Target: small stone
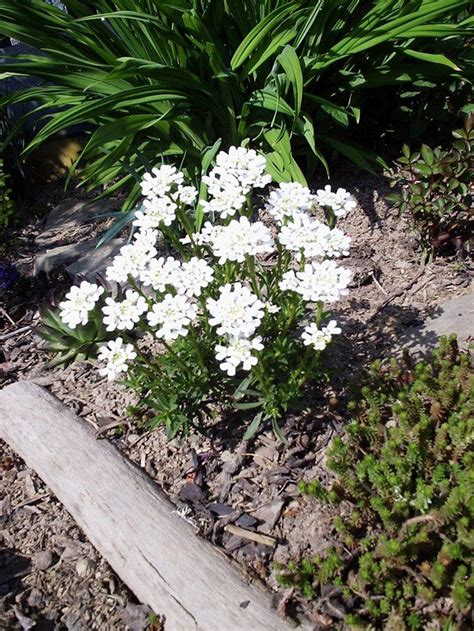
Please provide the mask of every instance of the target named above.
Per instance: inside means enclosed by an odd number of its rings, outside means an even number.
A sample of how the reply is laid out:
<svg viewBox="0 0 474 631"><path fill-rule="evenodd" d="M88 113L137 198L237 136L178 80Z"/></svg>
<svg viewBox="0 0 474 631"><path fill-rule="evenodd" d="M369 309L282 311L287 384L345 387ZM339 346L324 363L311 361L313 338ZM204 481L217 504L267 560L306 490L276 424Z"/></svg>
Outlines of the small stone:
<svg viewBox="0 0 474 631"><path fill-rule="evenodd" d="M42 609L44 605L44 597L41 591L36 588L32 588L27 600L27 604L31 607L37 609Z"/></svg>
<svg viewBox="0 0 474 631"><path fill-rule="evenodd" d="M91 560L84 557L82 557L77 560L75 568L77 573L79 577L84 578L89 575L93 572L95 567L93 562Z"/></svg>
<svg viewBox="0 0 474 631"><path fill-rule="evenodd" d="M270 532L274 528L280 517L284 502L285 501L279 500L262 506L253 513L255 517L259 520L263 521L265 523L258 529L262 532Z"/></svg>
<svg viewBox="0 0 474 631"><path fill-rule="evenodd" d="M41 571L47 570L53 563L53 556L52 552L48 550L44 550L36 553L33 557L33 563L36 568Z"/></svg>

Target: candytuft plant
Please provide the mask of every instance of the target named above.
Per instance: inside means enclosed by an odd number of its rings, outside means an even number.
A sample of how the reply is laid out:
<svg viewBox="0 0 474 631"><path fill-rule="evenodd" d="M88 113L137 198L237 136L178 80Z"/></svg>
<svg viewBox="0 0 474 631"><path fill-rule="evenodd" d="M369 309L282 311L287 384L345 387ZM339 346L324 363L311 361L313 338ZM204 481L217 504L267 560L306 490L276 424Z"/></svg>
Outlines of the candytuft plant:
<svg viewBox="0 0 474 631"><path fill-rule="evenodd" d="M387 367L380 362L374 363L357 400L351 404L352 420L346 428L346 437L334 439L329 453L328 467L335 475L335 482L329 488L316 481L300 484L301 490L321 501L331 502L340 507L341 515L335 519L336 542L326 553L314 559L292 564L280 572L280 583L297 587L305 597L311 599L331 591L339 601L347 625L388 629L467 628L473 595L474 457L473 373L468 353L459 353L455 336L442 340L431 361L413 365L406 355L401 363L394 361Z"/></svg>
<svg viewBox="0 0 474 631"><path fill-rule="evenodd" d="M141 183L143 200L133 219L134 236L106 270L107 281L119 285L119 290L85 281L71 288L57 310L47 310L43 318L46 327L43 334L58 361L79 357L98 358L101 374L110 379L122 378L141 395L139 407L152 412L151 424L164 424L171 435L195 425L202 427L206 420L232 407L251 419L246 435L250 437L263 421L270 421L281 439L278 421L288 408L296 404L308 382L325 374L321 353L334 336L342 332L325 307L346 294L351 272L333 260L348 254L350 239L334 225L338 218L354 208L355 202L343 188L333 192L329 186L313 194L299 183L283 183L265 199L256 192L271 183L271 176L265 172L266 159L252 150L234 147L216 156L216 165L202 182L207 194L198 200L198 190L185 182L183 173L167 163L145 175Z"/></svg>
<svg viewBox="0 0 474 631"><path fill-rule="evenodd" d="M388 174L391 186L400 188L398 192L387 195L387 199L400 211L408 214L418 235L425 259L437 253L459 251L468 248L474 225L472 183L474 152L474 109L468 105L469 114L465 116L463 128L455 130L453 134L454 140L448 149L437 147L433 149L423 144L419 151L412 152L406 144L403 148L403 156L399 158L395 166Z"/></svg>

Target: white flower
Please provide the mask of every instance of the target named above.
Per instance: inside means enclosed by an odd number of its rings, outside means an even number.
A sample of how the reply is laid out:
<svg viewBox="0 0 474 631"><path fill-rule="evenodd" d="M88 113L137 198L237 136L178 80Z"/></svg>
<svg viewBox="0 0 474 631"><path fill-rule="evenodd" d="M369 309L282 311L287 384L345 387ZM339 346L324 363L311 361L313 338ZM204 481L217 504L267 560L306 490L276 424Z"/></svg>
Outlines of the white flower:
<svg viewBox="0 0 474 631"><path fill-rule="evenodd" d="M83 280L79 286L72 286L66 295L64 300L59 305L59 316L62 322L69 326L71 329L75 329L79 324L86 325L88 321L88 314L94 307L96 303L104 292L104 288Z"/></svg>
<svg viewBox="0 0 474 631"><path fill-rule="evenodd" d="M142 270L139 277L144 286L151 286L155 291L164 292L167 285L175 285L179 277L180 267L181 266L180 262L172 257L160 257L158 258L153 258L149 261L147 266Z"/></svg>
<svg viewBox="0 0 474 631"><path fill-rule="evenodd" d="M279 283L279 286L282 291L297 291L300 284L298 279L294 270L289 270L283 274L282 279Z"/></svg>
<svg viewBox="0 0 474 631"><path fill-rule="evenodd" d="M315 197L308 188L296 182L290 183L281 183L278 188L271 192L267 201L266 208L269 213L277 223L283 223L288 219L300 214L305 213L311 209L315 202Z"/></svg>
<svg viewBox="0 0 474 631"><path fill-rule="evenodd" d="M214 190L210 184L208 191L211 196L208 201L204 200L201 201L201 205L204 212L217 214L223 219L234 215L241 210L247 199L239 186L233 186L231 182L226 188L222 189Z"/></svg>
<svg viewBox="0 0 474 631"><path fill-rule="evenodd" d="M177 292L185 294L191 297L198 297L201 293L203 288L207 287L212 282L214 275L213 268L203 259L196 257L192 257L189 261L182 264L180 273L176 275L175 287Z"/></svg>
<svg viewBox="0 0 474 631"><path fill-rule="evenodd" d="M216 165L213 171L218 174L224 179L230 174L236 178L243 189L247 194L253 188L262 188L271 182L271 175L265 174L266 164L266 158L258 154L255 150L242 147L231 146L228 152L220 152L216 157Z"/></svg>
<svg viewBox="0 0 474 631"><path fill-rule="evenodd" d="M259 351L264 348L261 342L262 338L258 336L253 339L231 338L226 346L220 345L216 345L215 349L216 353L216 359L220 362L220 368L230 376L234 376L238 367L242 365L243 370L249 371L252 367L258 363L258 359L251 354L253 350Z"/></svg>
<svg viewBox="0 0 474 631"><path fill-rule="evenodd" d="M247 338L252 335L260 324L263 316L263 311L264 305L249 289L238 282L234 284L227 284L219 288L220 296L216 299L208 298L206 304L208 310L210 314L209 323L213 326L217 326L217 333L220 335L227 335L234 338L243 337Z"/></svg>
<svg viewBox="0 0 474 631"><path fill-rule="evenodd" d="M99 374L102 376L107 376L109 381L116 379L117 375L128 370L128 364L127 362L136 358L136 353L132 345L133 344L123 344L123 338L119 337L115 340L111 340L99 348L98 360L101 362L106 362L106 366L99 369Z"/></svg>
<svg viewBox="0 0 474 631"><path fill-rule="evenodd" d="M129 274L134 278L138 279L150 260L158 253L154 245L156 241L156 231L152 230L141 230L135 235L135 239L133 243L125 245L120 249L120 253L114 259L111 265L106 268L106 275L108 279L119 283L123 283L127 281Z"/></svg>
<svg viewBox="0 0 474 631"><path fill-rule="evenodd" d="M264 304L265 310L266 308L267 313L272 314L278 313L280 311L280 307L279 307L271 302L270 301L266 301Z"/></svg>
<svg viewBox="0 0 474 631"><path fill-rule="evenodd" d="M156 332L156 337L169 341L173 340L180 336L186 336L188 332L187 328L196 318L198 309L196 304L192 302L184 295L176 295L166 294L163 300L159 303L154 304L151 311L146 316L151 327L159 327Z"/></svg>
<svg viewBox="0 0 474 631"><path fill-rule="evenodd" d="M305 301L313 301L332 302L336 301L348 293L347 287L351 277L351 271L343 267L338 267L334 260L326 260L322 262L314 261L305 265L303 271L297 272L291 270L285 273L279 285L282 290L289 290L294 291L302 295Z"/></svg>
<svg viewBox="0 0 474 631"><path fill-rule="evenodd" d="M179 185L176 192L172 196L173 200L181 203L187 205L192 205L196 200L198 195L198 191L195 187L190 185L186 186Z"/></svg>
<svg viewBox="0 0 474 631"><path fill-rule="evenodd" d="M213 252L219 259L220 264L230 261L244 262L246 255L254 255L272 252L274 248L274 242L269 229L261 222L256 222L252 223L245 217L240 217L240 220L232 220L227 226L221 227L211 235L210 242Z"/></svg>
<svg viewBox="0 0 474 631"><path fill-rule="evenodd" d="M341 329L337 326L337 322L335 320L331 320L327 326L318 329L317 324L313 322L310 325L306 326L301 336L303 340L304 345L312 345L315 350L323 350L331 341L333 335L341 334Z"/></svg>
<svg viewBox="0 0 474 631"><path fill-rule="evenodd" d="M117 301L109 297L105 301L106 305L101 309L105 316L103 320L107 331L112 331L116 329L122 330L126 329L131 330L135 324L139 322L141 315L147 311L148 307L147 302L143 296L132 290L126 290L124 301Z"/></svg>
<svg viewBox="0 0 474 631"><path fill-rule="evenodd" d="M211 242L215 234L220 230L224 228L224 226L210 224L212 222L206 221L202 227L201 232L197 233L193 233L192 240L195 244L200 245L207 244ZM179 240L180 242L186 245L191 243L191 239L189 235L187 235Z"/></svg>
<svg viewBox="0 0 474 631"><path fill-rule="evenodd" d="M182 173L177 171L177 170L174 166L165 164L160 167L152 169L152 173L146 173L143 177L141 184L141 187L143 195L151 199L157 197L162 197L169 192L174 184L178 185L182 184L184 177Z"/></svg>
<svg viewBox="0 0 474 631"><path fill-rule="evenodd" d="M325 256L338 258L342 256L348 256L351 242L351 238L338 228L329 229L329 227L323 224L324 228L326 228L324 238L322 242ZM323 232L321 231L321 236Z"/></svg>
<svg viewBox="0 0 474 631"><path fill-rule="evenodd" d="M326 185L324 189L318 189L316 195L316 200L320 206L327 207L332 209L336 217L342 217L355 208L357 204L350 194L344 188L338 188L337 191L332 191L330 185Z"/></svg>
<svg viewBox="0 0 474 631"><path fill-rule="evenodd" d="M143 203L143 210L137 211L133 223L133 225L137 226L143 229L158 228L161 223L168 226L174 221L176 214L177 204L167 197L153 197L155 198L145 199Z"/></svg>
<svg viewBox="0 0 474 631"><path fill-rule="evenodd" d="M339 257L343 255L348 255L350 243L351 239L337 228L333 229L305 214L300 214L295 216L288 224L282 226L278 235L278 239L285 248L293 252L302 252L307 259L319 257Z"/></svg>

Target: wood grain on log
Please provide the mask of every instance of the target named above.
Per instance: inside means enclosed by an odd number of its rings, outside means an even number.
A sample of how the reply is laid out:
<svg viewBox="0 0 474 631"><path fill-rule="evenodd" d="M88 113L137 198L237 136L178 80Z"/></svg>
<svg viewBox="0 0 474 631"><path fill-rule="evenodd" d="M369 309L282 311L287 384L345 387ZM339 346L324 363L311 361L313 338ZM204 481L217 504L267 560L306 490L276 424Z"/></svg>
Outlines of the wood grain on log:
<svg viewBox="0 0 474 631"><path fill-rule="evenodd" d="M44 481L71 514L93 544L141 601L166 618L164 630L277 631L290 628L271 607L270 595L256 586L246 584L238 572L212 545L196 536L191 526L172 512L173 506L155 484L138 468L124 457L109 442L96 440L88 426L42 387L25 381L6 386L0 393L0 435Z"/></svg>

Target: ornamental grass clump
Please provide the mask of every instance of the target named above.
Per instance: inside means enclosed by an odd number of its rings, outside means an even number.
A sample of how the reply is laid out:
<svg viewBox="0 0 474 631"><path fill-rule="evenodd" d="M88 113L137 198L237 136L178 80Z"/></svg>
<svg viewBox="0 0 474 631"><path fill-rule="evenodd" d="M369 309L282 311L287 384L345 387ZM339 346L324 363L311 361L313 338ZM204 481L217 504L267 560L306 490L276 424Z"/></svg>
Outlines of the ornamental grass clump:
<svg viewBox="0 0 474 631"><path fill-rule="evenodd" d="M347 294L351 272L336 261L347 254L351 239L335 226L337 219L355 207L355 202L342 188L332 192L329 187L314 194L301 184L285 183L273 189L267 200L256 193L271 183L264 158L252 150L233 147L226 153L218 153L215 167L202 180L208 194L199 197L197 189L186 183L183 174L171 165L161 165L145 175L141 184L143 200L133 219L134 236L106 268L107 282L94 284L84 280L70 289L57 310L45 310L43 334L60 362L80 358L98 359L100 374L111 380L120 379L140 393L140 408L147 409L152 425L164 423L171 435L195 425L202 427L205 421L230 408L240 409L250 423L245 436L250 437L262 422L270 420L276 433L281 437L278 421L290 406L297 405L307 384L325 372L321 352L341 330L325 307Z"/></svg>
<svg viewBox="0 0 474 631"><path fill-rule="evenodd" d="M335 520L335 543L322 555L299 564L293 563L281 571L280 583L298 587L304 596L320 606L331 592L340 618L353 627L397 630L414 629L467 629L474 590L473 570L474 530L474 421L472 391L474 383L469 354L459 353L455 336L442 340L431 362L422 362L413 366L407 356L402 363L393 362L388 368L378 362L373 365L358 400L351 404L352 420L346 428L346 439L336 438L329 451L328 468L335 473L335 481L329 489L317 481L299 485L303 492L338 507L340 514Z"/></svg>

